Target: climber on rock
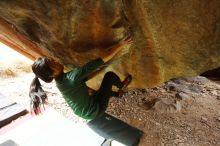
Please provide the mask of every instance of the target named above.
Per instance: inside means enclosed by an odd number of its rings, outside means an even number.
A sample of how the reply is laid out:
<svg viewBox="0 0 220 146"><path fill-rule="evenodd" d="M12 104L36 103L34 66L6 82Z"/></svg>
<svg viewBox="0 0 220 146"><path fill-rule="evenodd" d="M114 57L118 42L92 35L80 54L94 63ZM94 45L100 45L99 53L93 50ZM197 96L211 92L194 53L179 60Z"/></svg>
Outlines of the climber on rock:
<svg viewBox="0 0 220 146"><path fill-rule="evenodd" d="M92 94L89 94L89 89L86 83L90 75L99 69L107 62L111 60L120 50L123 46L132 42L131 38L127 38L112 48L108 50L109 54L105 56L91 61L84 65L80 67L75 68L67 73L64 73L64 66L58 62L53 59L49 58L43 57L38 58L32 65L32 69L35 74L37 78L39 78L48 83L55 79L57 88L59 89L62 94L64 98L75 114L82 118L91 120L96 118L100 116L104 113L107 108L110 97L114 96L115 97L120 97L123 90L131 81L132 77L129 74L122 82L120 79L115 73L110 71L105 74L99 89ZM113 85L117 87L119 91L112 91L112 87ZM44 100L35 100L39 102ZM41 103L35 104L40 106Z"/></svg>

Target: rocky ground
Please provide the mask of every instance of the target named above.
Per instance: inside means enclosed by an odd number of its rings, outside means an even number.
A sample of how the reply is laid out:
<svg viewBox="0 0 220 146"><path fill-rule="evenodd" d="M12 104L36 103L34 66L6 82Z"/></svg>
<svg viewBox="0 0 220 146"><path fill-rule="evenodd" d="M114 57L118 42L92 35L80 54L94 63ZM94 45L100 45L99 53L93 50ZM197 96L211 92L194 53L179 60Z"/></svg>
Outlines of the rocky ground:
<svg viewBox="0 0 220 146"><path fill-rule="evenodd" d="M211 81L204 77L199 76L192 78L187 78L175 79L165 83L157 87L149 89L132 89L126 92L121 99L111 98L107 112L128 123L144 131L144 134L140 142L139 146L216 146L220 146L220 83L217 81ZM0 86L1 93L13 99L27 107L29 110L29 103L28 92L30 83L34 74L26 73L15 77L1 78ZM44 88L47 92L49 99L49 104L66 117L71 120L78 123L84 124L87 122L74 115L61 96L54 83L48 84L42 82Z"/></svg>
<svg viewBox="0 0 220 146"><path fill-rule="evenodd" d="M114 99L111 103L108 111L119 118L144 131L144 136L139 146L165 145L200 146L208 146L220 145L220 85L203 77L196 77L194 78L175 79L155 88L142 90L138 89L128 91L123 97L123 98L118 101Z"/></svg>

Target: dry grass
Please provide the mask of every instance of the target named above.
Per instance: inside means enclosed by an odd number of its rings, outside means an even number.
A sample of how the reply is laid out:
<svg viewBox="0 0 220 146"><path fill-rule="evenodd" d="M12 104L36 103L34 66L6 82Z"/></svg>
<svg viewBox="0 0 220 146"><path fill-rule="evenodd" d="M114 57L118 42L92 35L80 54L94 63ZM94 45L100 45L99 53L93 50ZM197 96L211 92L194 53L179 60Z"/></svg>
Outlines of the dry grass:
<svg viewBox="0 0 220 146"><path fill-rule="evenodd" d="M2 69L1 67L0 72L0 77L2 78L15 77L16 75L14 71L13 72L11 68Z"/></svg>
<svg viewBox="0 0 220 146"><path fill-rule="evenodd" d="M31 64L32 63L28 62L29 63L21 61L16 61L13 65L15 71L17 71L19 73L28 73L32 71L31 68Z"/></svg>
<svg viewBox="0 0 220 146"><path fill-rule="evenodd" d="M22 75L22 74L31 72L31 67L32 61L24 56L20 54L12 49L1 43L0 44L0 55L1 53L0 62L0 78L7 78L16 77L18 75Z"/></svg>
<svg viewBox="0 0 220 146"><path fill-rule="evenodd" d="M0 78L7 78L14 77L23 73L27 73L31 72L31 64L30 62L26 62L17 60L17 61L12 62L8 63L4 63L0 62Z"/></svg>

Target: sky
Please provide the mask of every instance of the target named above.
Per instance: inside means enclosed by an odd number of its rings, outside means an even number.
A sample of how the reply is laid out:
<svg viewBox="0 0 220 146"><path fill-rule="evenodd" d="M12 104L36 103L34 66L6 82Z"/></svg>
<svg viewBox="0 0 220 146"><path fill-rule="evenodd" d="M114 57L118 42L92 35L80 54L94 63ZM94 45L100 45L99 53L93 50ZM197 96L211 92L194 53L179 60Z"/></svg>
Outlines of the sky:
<svg viewBox="0 0 220 146"><path fill-rule="evenodd" d="M9 47L0 42L0 62L8 63L9 62L13 62L18 60L23 61L29 61L31 60L22 55L18 53Z"/></svg>

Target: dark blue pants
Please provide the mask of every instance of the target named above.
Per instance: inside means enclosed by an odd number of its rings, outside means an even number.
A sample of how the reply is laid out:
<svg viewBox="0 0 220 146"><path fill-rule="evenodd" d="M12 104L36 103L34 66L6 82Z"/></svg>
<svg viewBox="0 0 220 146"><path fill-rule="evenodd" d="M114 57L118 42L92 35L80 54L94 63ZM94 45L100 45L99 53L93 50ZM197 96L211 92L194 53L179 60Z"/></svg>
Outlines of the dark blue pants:
<svg viewBox="0 0 220 146"><path fill-rule="evenodd" d="M96 98L97 97L96 99L99 104L102 111L105 111L107 108L110 97L115 96L113 97L118 97L118 92L112 91L112 86L115 86L119 88L122 88L123 85L119 77L113 72L107 72L104 76L103 80L99 89L95 94Z"/></svg>

